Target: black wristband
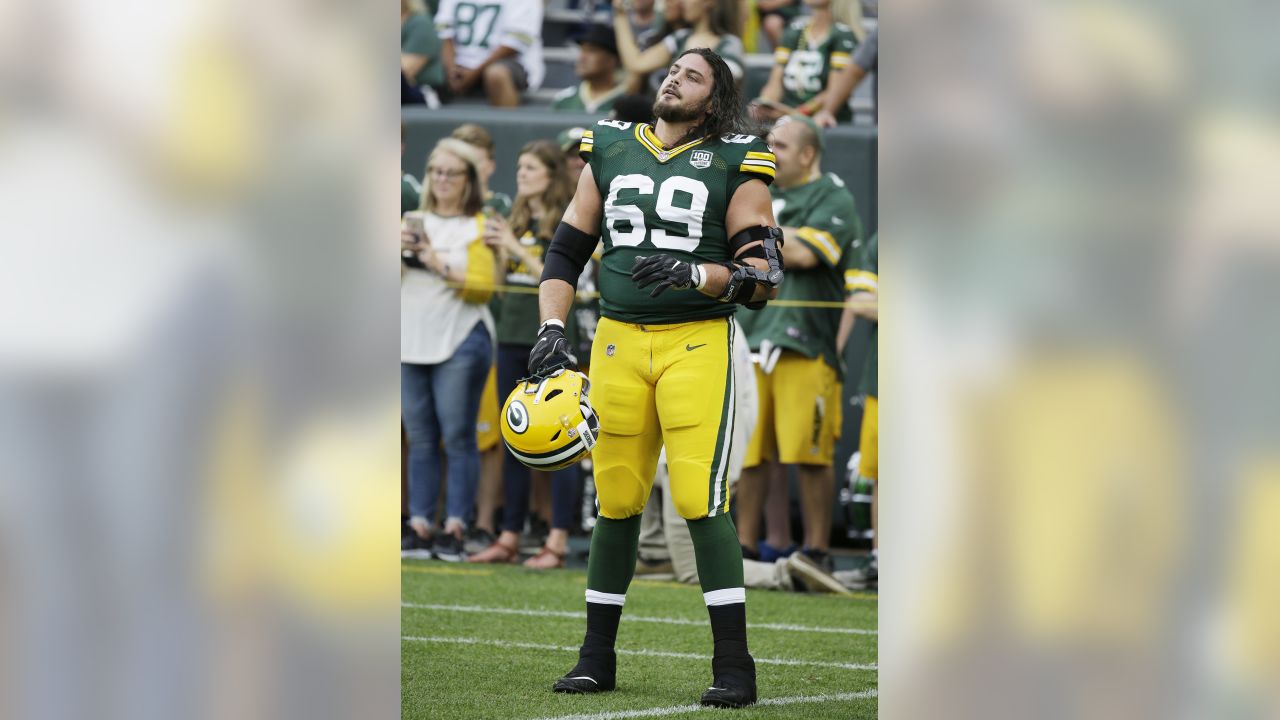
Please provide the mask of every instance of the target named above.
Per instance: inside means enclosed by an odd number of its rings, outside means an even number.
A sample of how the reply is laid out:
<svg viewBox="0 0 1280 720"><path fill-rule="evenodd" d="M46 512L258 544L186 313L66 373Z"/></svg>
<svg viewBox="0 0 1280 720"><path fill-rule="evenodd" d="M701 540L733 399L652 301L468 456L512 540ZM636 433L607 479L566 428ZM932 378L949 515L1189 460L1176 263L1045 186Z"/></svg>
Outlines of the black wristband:
<svg viewBox="0 0 1280 720"><path fill-rule="evenodd" d="M544 259L544 268L540 281L544 282L550 279L559 279L568 283L576 289L578 279L596 247L599 240L564 222L560 222Z"/></svg>

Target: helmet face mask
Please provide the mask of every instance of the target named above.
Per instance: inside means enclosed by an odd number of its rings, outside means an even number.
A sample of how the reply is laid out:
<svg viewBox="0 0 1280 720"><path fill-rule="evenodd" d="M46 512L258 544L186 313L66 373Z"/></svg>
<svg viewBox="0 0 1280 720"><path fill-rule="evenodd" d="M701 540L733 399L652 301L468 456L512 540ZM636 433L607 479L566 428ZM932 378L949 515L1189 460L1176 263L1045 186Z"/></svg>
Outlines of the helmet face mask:
<svg viewBox="0 0 1280 720"><path fill-rule="evenodd" d="M599 420L588 402L589 380L580 372L562 369L547 377L526 379L509 395L502 410L501 429L504 443L516 459L530 468L541 470L557 470L574 464L590 453L599 435Z"/></svg>

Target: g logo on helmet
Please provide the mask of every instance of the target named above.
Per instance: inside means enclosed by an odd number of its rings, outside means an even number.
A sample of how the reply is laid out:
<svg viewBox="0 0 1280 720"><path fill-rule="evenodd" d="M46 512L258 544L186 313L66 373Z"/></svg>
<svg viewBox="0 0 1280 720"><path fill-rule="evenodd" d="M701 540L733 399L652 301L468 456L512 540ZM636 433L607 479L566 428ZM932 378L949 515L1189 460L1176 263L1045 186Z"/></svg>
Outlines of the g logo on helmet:
<svg viewBox="0 0 1280 720"><path fill-rule="evenodd" d="M512 431L518 434L522 434L527 430L529 419L527 410L521 402L517 401L512 401L508 409L507 418L508 424Z"/></svg>
<svg viewBox="0 0 1280 720"><path fill-rule="evenodd" d="M530 378L523 381L510 393L503 407L501 430L504 443L514 458L526 466L540 470L556 470L575 464L591 452L599 435L600 422L588 400L590 382L582 373L562 369L550 376Z"/></svg>

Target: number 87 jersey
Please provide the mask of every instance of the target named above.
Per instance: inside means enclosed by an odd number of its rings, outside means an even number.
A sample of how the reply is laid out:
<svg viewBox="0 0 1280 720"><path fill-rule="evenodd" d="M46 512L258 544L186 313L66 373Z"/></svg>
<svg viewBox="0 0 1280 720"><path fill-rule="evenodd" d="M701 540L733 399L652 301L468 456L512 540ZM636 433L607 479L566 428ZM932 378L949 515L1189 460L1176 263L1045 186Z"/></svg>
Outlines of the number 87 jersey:
<svg viewBox="0 0 1280 720"><path fill-rule="evenodd" d="M602 316L623 322L643 324L670 324L726 316L735 312L736 304L719 302L696 291L666 292L655 298L635 287L630 275L635 258L662 253L690 262L720 263L731 259L725 222L731 196L744 183L757 178L769 185L775 176L775 157L763 140L753 135L728 135L718 138L703 138L670 148L663 146L650 125L604 120L583 134L579 153L590 166L604 204L600 230L604 248L598 280Z"/></svg>

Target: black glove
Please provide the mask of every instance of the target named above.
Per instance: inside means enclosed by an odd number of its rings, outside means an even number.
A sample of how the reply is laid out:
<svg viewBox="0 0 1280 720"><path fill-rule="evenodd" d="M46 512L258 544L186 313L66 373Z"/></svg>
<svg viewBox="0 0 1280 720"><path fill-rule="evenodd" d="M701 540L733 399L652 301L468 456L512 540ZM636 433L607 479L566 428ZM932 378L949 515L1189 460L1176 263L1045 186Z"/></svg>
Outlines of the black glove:
<svg viewBox="0 0 1280 720"><path fill-rule="evenodd" d="M561 326L554 324L544 323L539 330L537 341L530 354L528 362L528 371L531 376L542 376L560 367L570 367L577 370L577 360L570 350L570 345Z"/></svg>
<svg viewBox="0 0 1280 720"><path fill-rule="evenodd" d="M659 254L643 257L636 256L631 273L632 277L638 288L643 289L656 282L656 286L650 294L650 297L656 297L670 287L679 290L684 290L694 287L702 281L702 270L698 265L678 260L667 254Z"/></svg>

